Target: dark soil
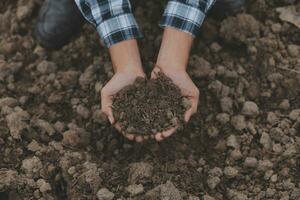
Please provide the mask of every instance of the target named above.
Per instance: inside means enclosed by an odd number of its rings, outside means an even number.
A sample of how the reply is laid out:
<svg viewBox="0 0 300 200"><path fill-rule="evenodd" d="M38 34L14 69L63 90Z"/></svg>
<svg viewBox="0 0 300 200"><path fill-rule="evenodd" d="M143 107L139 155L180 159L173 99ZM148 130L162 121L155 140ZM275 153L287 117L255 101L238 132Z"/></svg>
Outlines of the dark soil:
<svg viewBox="0 0 300 200"><path fill-rule="evenodd" d="M156 79L147 80L143 78L137 78L134 84L128 86L123 89L114 97L113 108L114 117L121 126L122 130L126 133L130 133L140 135L149 135L164 131L176 126L182 126L184 122L184 112L191 107L186 98L182 97L180 89L167 77L161 73L159 73Z"/></svg>
<svg viewBox="0 0 300 200"><path fill-rule="evenodd" d="M207 16L195 43L189 60L188 73L201 92L197 112L183 129L160 143L151 140L145 144L139 144L127 140L112 127L100 111L100 91L113 74L111 64L107 50L100 45L99 37L94 28L86 24L81 33L62 49L57 51L49 51L41 47L35 39L33 32L38 11L44 0L0 0L0 200L93 200L98 199L121 200L167 200L300 200L300 192L300 29L285 19L281 19L277 9L283 7L288 20L297 20L300 15L295 15L291 10L299 12L299 0L249 0L244 12L238 15L217 19L213 16ZM166 1L158 0L134 1L135 15L146 38L139 41L144 65L147 73L151 72L160 45L162 30L157 24L161 17Z"/></svg>

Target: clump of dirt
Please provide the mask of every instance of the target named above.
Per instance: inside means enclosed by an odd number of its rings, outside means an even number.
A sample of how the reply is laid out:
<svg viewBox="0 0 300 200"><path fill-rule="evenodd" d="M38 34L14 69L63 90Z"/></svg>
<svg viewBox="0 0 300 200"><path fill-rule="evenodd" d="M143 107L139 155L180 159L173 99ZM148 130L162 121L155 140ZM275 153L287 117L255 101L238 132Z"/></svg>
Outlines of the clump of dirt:
<svg viewBox="0 0 300 200"><path fill-rule="evenodd" d="M164 131L177 126L181 128L184 122L184 114L190 107L190 102L184 97L181 94L180 88L175 85L167 76L160 72L156 79L147 80L141 77L137 78L134 83L124 88L114 97L113 104L113 111L116 122L120 124L122 130L126 133L130 133L140 135L149 135Z"/></svg>

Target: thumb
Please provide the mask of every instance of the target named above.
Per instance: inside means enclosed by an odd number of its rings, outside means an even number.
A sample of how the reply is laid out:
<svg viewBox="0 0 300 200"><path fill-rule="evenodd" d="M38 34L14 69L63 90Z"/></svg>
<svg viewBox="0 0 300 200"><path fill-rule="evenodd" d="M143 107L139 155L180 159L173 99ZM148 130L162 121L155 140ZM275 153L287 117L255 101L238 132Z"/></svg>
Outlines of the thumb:
<svg viewBox="0 0 300 200"><path fill-rule="evenodd" d="M102 91L101 94L101 108L102 112L106 114L111 124L114 124L115 121L113 116L112 107L112 100L110 95L109 95L104 91Z"/></svg>
<svg viewBox="0 0 300 200"><path fill-rule="evenodd" d="M113 124L114 124L115 121L112 113L112 109L106 109L102 108L102 112L106 114L108 118L108 119L112 125Z"/></svg>
<svg viewBox="0 0 300 200"><path fill-rule="evenodd" d="M184 117L184 121L187 123L190 119L193 114L193 111L191 107L190 109L185 112Z"/></svg>
<svg viewBox="0 0 300 200"><path fill-rule="evenodd" d="M191 108L186 111L184 117L184 119L186 123L190 120L191 116L197 112L198 100L198 98L194 97L193 98L189 98L191 104Z"/></svg>
<svg viewBox="0 0 300 200"><path fill-rule="evenodd" d="M161 69L157 66L156 65L151 74L151 79L156 79L158 75L159 72L161 72Z"/></svg>

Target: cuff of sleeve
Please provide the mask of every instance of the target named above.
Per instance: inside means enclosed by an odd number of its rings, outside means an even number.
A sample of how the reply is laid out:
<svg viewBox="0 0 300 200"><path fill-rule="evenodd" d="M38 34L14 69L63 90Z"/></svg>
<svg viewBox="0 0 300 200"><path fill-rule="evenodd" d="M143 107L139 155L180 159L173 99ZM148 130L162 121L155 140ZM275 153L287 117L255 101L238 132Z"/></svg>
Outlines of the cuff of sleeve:
<svg viewBox="0 0 300 200"><path fill-rule="evenodd" d="M184 3L176 1L169 1L168 5L167 6L163 15L163 17L159 25L162 27L172 27L180 30L184 32L189 33L194 36L196 36L199 32L201 26L205 17L205 13L200 8Z"/></svg>
<svg viewBox="0 0 300 200"><path fill-rule="evenodd" d="M126 13L124 14L118 15L112 18L110 18L102 22L97 26L97 30L104 45L109 48L110 47L115 44L126 40L135 39L143 37L142 33L140 31L137 23L132 13Z"/></svg>

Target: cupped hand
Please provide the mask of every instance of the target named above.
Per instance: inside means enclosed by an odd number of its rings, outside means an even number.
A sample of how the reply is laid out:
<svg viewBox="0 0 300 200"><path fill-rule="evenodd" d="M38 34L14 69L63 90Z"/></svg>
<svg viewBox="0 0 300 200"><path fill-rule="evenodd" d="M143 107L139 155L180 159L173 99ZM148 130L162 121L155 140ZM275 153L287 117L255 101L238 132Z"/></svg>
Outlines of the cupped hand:
<svg viewBox="0 0 300 200"><path fill-rule="evenodd" d="M181 90L182 95L190 101L191 105L190 109L189 109L185 112L184 119L186 123L187 123L193 114L197 112L198 103L199 99L199 94L200 94L199 90L190 77L186 71L187 70L175 70L171 68L170 69L166 68L161 68L157 65L153 70L151 74L151 78L155 79L156 78L158 73L161 72L171 79L175 85L177 85ZM155 134L154 137L157 141L161 141L166 138L172 135L178 129L178 125L166 131L158 133Z"/></svg>
<svg viewBox="0 0 300 200"><path fill-rule="evenodd" d="M135 81L137 77L145 77L144 71L140 70L134 71L130 70L132 71L124 71L116 72L109 82L102 88L101 93L101 109L107 116L111 124L113 124L115 128L127 138L130 140L134 140L138 142L144 141L142 136L137 136L132 134L128 134L122 131L121 128L120 124L116 123L114 118L112 108L113 98L115 94L125 87L131 84Z"/></svg>

